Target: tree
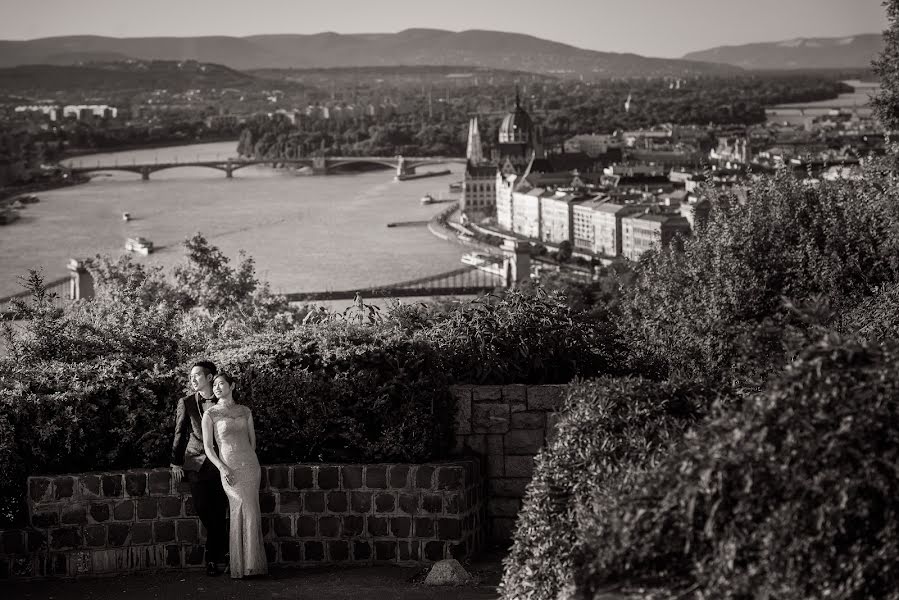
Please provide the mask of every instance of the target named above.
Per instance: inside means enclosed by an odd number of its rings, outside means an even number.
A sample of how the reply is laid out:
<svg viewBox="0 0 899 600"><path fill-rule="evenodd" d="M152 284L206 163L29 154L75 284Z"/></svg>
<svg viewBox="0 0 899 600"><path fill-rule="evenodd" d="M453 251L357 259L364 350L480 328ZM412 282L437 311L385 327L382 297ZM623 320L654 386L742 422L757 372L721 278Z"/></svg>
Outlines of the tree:
<svg viewBox="0 0 899 600"><path fill-rule="evenodd" d="M899 0L886 0L884 4L890 24L889 28L883 33L884 47L878 58L873 61L873 68L879 77L881 86L880 91L872 100L875 111L884 127L888 130L894 130L899 129Z"/></svg>

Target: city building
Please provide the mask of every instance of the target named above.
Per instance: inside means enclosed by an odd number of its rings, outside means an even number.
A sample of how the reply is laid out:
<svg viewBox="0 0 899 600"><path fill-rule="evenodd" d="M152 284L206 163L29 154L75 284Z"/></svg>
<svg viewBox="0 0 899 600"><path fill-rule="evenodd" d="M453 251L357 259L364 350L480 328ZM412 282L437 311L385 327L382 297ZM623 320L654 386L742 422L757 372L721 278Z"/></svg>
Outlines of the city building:
<svg viewBox="0 0 899 600"><path fill-rule="evenodd" d="M684 236L690 235L690 226L686 218L679 215L647 213L622 217L622 250L621 255L629 260L636 261L648 250L653 247L667 247L678 233Z"/></svg>
<svg viewBox="0 0 899 600"><path fill-rule="evenodd" d="M477 117L470 120L466 156L467 160L462 185L462 193L460 201L460 211L469 220L476 221L493 215L497 209L497 167L495 163L484 160L483 151Z"/></svg>

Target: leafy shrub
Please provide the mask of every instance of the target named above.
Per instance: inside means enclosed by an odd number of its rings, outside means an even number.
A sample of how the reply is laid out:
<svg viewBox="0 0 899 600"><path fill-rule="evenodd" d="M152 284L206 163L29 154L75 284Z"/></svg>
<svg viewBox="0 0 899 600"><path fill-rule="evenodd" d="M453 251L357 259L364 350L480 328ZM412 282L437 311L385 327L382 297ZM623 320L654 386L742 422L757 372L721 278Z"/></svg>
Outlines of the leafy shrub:
<svg viewBox="0 0 899 600"><path fill-rule="evenodd" d="M588 535L588 558L578 580L585 597L609 582L654 577L691 581L702 598L853 599L898 598L895 583L899 578L899 478L896 473L899 456L899 349L894 342L883 348L868 343L826 339L806 350L764 391L735 410L723 414L688 435L684 447L651 472L643 474L628 493L620 494L593 522Z"/></svg>
<svg viewBox="0 0 899 600"><path fill-rule="evenodd" d="M684 430L705 408L710 394L701 389L629 378L616 379L604 378L571 386L553 440L537 457L534 476L527 490L523 509L519 515L513 548L506 560L501 590L503 598L520 600L553 599L573 580L575 564L583 538L584 527L596 510L595 506L612 502L640 473L653 468L680 439Z"/></svg>
<svg viewBox="0 0 899 600"><path fill-rule="evenodd" d="M684 253L665 251L649 255L639 268L639 276L624 302L623 336L633 347L665 361L672 377L720 382L763 383L771 371L779 369L787 358L783 335L790 311L787 303L803 304L819 296L827 301L833 321L819 324L838 328L840 316L876 292L878 288L899 282L899 188L883 165L872 160L862 181L821 182L818 186L806 186L787 171L749 183L745 202L728 192L710 191L714 205L707 226L685 243Z"/></svg>

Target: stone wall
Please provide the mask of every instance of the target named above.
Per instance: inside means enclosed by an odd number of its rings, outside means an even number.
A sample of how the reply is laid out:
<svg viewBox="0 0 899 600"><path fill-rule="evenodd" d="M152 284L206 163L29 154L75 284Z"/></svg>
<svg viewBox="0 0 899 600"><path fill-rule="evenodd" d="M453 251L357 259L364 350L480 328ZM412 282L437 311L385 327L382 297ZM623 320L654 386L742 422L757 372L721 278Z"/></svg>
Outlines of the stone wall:
<svg viewBox="0 0 899 600"><path fill-rule="evenodd" d="M266 550L270 564L312 564L427 563L449 557L464 558L481 548L484 526L484 489L479 460L462 458L455 461L417 465L397 464L348 465L272 465L263 467L260 496ZM0 578L67 577L154 569L202 567L205 532L194 512L188 484L175 484L168 469L155 469L28 478L28 507L31 526L26 529L0 531Z"/></svg>
<svg viewBox="0 0 899 600"><path fill-rule="evenodd" d="M481 458L487 484L487 533L492 541L506 542L512 539L515 522L526 487L531 479L535 456L553 430L557 411L562 402L566 385L534 385L477 386L461 385L451 387L457 405L454 426L455 442L452 452L457 455L472 455Z"/></svg>

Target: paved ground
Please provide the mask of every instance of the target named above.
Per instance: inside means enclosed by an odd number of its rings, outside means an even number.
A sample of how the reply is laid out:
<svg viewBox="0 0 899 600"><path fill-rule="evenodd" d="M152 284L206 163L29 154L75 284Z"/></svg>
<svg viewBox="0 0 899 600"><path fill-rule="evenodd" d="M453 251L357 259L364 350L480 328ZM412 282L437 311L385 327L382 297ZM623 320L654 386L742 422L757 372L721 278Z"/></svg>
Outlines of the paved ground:
<svg viewBox="0 0 899 600"><path fill-rule="evenodd" d="M7 600L119 600L181 599L190 600L267 600L271 599L308 600L471 600L495 600L498 596L495 591L501 575L501 565L497 560L472 564L467 569L479 579L478 584L453 587L429 587L422 584L424 572L416 567L363 567L296 569L279 569L263 579L232 580L227 576L209 578L201 571L148 573L65 581L0 584L0 598Z"/></svg>

